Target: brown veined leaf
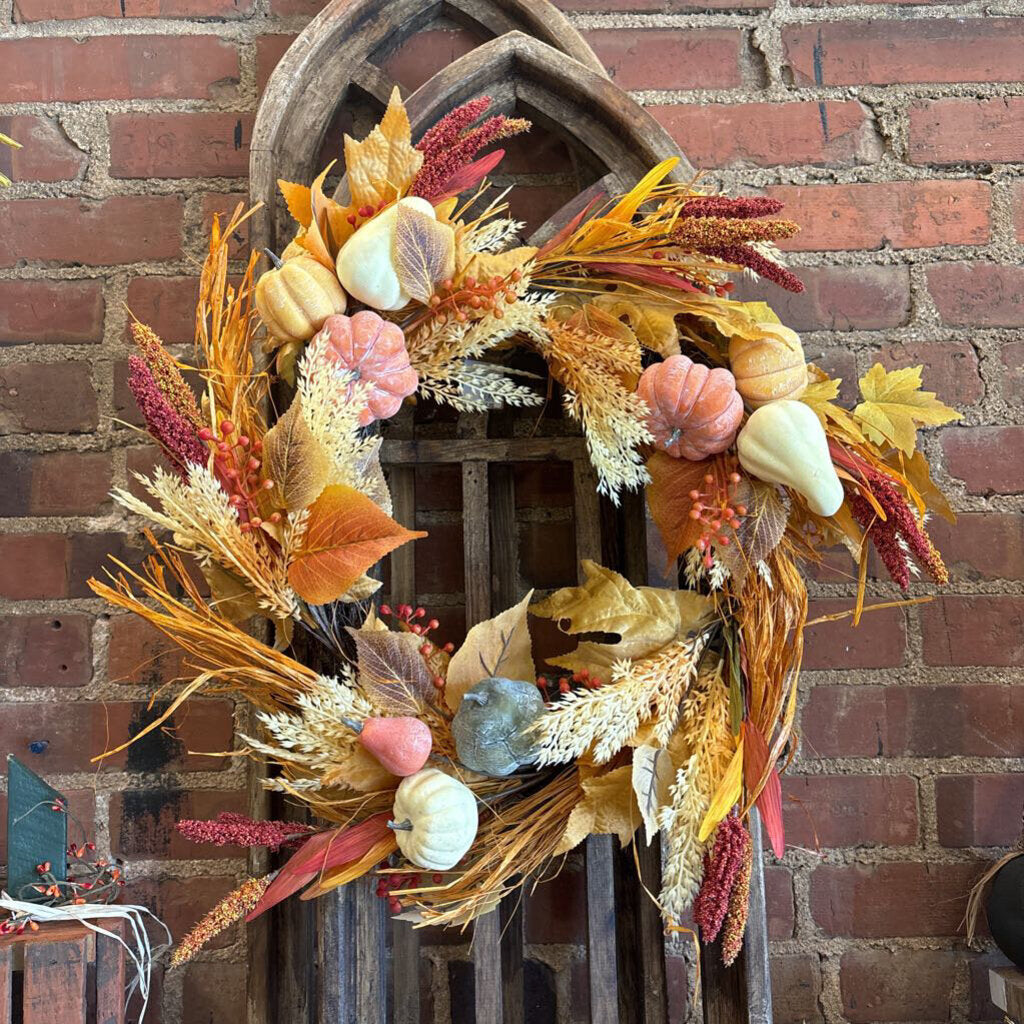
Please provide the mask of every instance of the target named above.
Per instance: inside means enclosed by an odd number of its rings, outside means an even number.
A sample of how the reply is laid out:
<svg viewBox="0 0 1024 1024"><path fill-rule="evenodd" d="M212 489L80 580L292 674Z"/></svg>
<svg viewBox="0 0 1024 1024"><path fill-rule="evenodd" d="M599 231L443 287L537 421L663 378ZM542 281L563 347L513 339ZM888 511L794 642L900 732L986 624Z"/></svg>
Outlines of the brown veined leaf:
<svg viewBox="0 0 1024 1024"><path fill-rule="evenodd" d="M274 495L280 506L291 512L302 510L314 502L326 486L331 470L331 460L323 445L312 433L303 416L298 398L264 437L264 474L275 483Z"/></svg>
<svg viewBox="0 0 1024 1024"><path fill-rule="evenodd" d="M676 772L669 750L644 744L633 749L632 776L632 786L645 827L647 842L649 846L659 831L657 819L659 809L670 802L670 789L675 780Z"/></svg>
<svg viewBox="0 0 1024 1024"><path fill-rule="evenodd" d="M312 210L311 191L310 187L280 179L277 181L279 189L285 201L290 214L303 228L308 227L312 219Z"/></svg>
<svg viewBox="0 0 1024 1024"><path fill-rule="evenodd" d="M645 464L652 481L646 487L647 500L652 518L660 533L667 556L666 572L670 570L679 556L697 543L702 533L702 525L688 516L694 501L688 496L691 490L700 490L704 475L710 470L711 460L695 462L680 458L674 458L663 452L655 452Z"/></svg>
<svg viewBox="0 0 1024 1024"><path fill-rule="evenodd" d="M375 707L385 714L417 716L432 700L435 693L431 674L424 658L418 651L424 641L414 633L345 628L355 641L359 684L362 691Z"/></svg>
<svg viewBox="0 0 1024 1024"><path fill-rule="evenodd" d="M367 497L353 488L343 485L333 485L326 488L310 508L306 530L301 549L288 569L288 579L296 594L309 604L323 604L338 599L374 564L386 554L410 540L427 536L425 532L408 530L396 522Z"/></svg>
<svg viewBox="0 0 1024 1024"><path fill-rule="evenodd" d="M714 610L714 603L708 598L694 592L645 587L634 588L622 575L585 559L582 564L585 575L584 585L559 590L532 609L533 614L555 620L565 633L604 633L619 636L618 642L611 644L582 643L573 654L550 661L554 665L576 667L581 657L589 664L606 667L616 660L641 658L651 655L673 641L699 630L708 622Z"/></svg>
<svg viewBox="0 0 1024 1024"><path fill-rule="evenodd" d="M404 291L415 300L426 305L440 282L453 277L455 270L455 236L452 227L404 204L398 204L392 259L398 279Z"/></svg>
<svg viewBox="0 0 1024 1024"><path fill-rule="evenodd" d="M875 364L859 382L863 401L854 408L853 414L870 440L883 448L892 445L909 456L914 453L917 427L942 425L960 419L960 414L937 400L935 393L922 391L922 365L888 371L880 364Z"/></svg>
<svg viewBox="0 0 1024 1024"><path fill-rule="evenodd" d="M581 781L583 796L571 813L564 833L554 852L555 856L572 850L590 834L616 834L624 847L630 843L641 819L632 784L633 766L628 764L601 775L593 775Z"/></svg>
<svg viewBox="0 0 1024 1024"><path fill-rule="evenodd" d="M376 207L382 202L388 203L405 194L422 165L423 155L412 146L410 124L397 86L392 92L384 117L364 141L359 142L346 135L344 141L344 149L351 203L356 208L366 205Z"/></svg>
<svg viewBox="0 0 1024 1024"><path fill-rule="evenodd" d="M740 590L749 572L775 549L785 533L792 504L787 493L779 488L761 481L744 479L734 494L735 503L747 506L747 515L741 517L739 529L730 530L732 542L728 545L715 545L715 555L729 570L735 584Z"/></svg>
<svg viewBox="0 0 1024 1024"><path fill-rule="evenodd" d="M450 709L457 712L465 692L478 682L493 675L514 679L532 681L537 677L531 651L531 640L527 622L529 603L533 594L532 589L521 602L494 617L472 627L458 651L451 657L446 676L445 699Z"/></svg>

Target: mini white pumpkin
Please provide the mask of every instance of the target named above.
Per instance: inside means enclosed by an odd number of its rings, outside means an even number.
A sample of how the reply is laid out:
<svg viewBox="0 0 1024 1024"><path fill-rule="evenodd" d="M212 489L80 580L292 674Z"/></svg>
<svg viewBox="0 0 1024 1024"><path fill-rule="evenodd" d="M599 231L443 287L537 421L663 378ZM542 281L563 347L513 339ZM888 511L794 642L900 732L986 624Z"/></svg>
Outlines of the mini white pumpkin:
<svg viewBox="0 0 1024 1024"><path fill-rule="evenodd" d="M407 860L423 869L441 871L450 869L461 860L474 841L478 826L478 813L476 799L470 789L461 782L437 769L422 770L403 779L396 791L393 809L394 820L388 824L393 829L400 850Z"/></svg>
<svg viewBox="0 0 1024 1024"><path fill-rule="evenodd" d="M737 437L737 449L740 463L749 474L761 480L790 487L805 497L812 512L825 517L835 515L844 500L843 486L832 463L824 430L814 411L801 401L780 400L762 406L753 412Z"/></svg>
<svg viewBox="0 0 1024 1024"><path fill-rule="evenodd" d="M417 197L410 197L401 200L379 214L354 233L340 250L336 263L337 275L347 293L375 310L392 311L401 309L412 300L402 288L392 261L392 257L399 207L403 206L436 219L434 208L427 200Z"/></svg>

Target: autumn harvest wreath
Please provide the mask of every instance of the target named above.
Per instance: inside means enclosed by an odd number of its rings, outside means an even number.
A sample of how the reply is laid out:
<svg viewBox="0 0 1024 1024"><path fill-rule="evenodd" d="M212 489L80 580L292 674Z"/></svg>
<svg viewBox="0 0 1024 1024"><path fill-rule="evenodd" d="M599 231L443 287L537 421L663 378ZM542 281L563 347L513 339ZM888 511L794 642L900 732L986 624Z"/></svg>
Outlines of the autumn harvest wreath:
<svg viewBox="0 0 1024 1024"><path fill-rule="evenodd" d="M595 832L648 843L660 832L666 851L659 905L669 925L691 909L705 942L721 937L723 959L734 959L742 942L752 853L746 820L756 805L776 854L784 851L779 769L790 753L808 598L799 565L842 543L860 571L853 621L863 614L868 552L872 544L901 589L919 568L941 584L947 573L923 526L929 511L953 517L916 443L917 428L958 418L921 385L921 368L868 371L852 411L836 403L840 382L806 362L800 339L762 302L734 301L732 276L741 273L799 291L775 244L798 231L771 197L730 198L665 180L675 161L657 165L625 195L584 209L539 248L519 243L521 228L486 178L504 154L490 144L529 128L527 121L487 115L487 98L454 109L415 143L397 89L380 124L361 142L345 137L347 202L325 195L326 169L311 186L279 183L298 228L293 241L257 276L262 254L253 253L239 283L229 283L228 242L248 213L214 225L196 317L196 368L176 362L149 328L135 322L129 384L168 465L140 482L151 500L118 490L115 499L153 525L155 554L139 573L122 565L93 591L141 616L183 647L194 676L173 699L168 714L197 691L234 693L255 705L261 729L241 751L273 766L264 785L308 806L321 825L259 822L233 815L178 826L194 840L285 848L291 854L277 873L249 880L207 916L174 954L181 963L234 918L255 916L301 889L307 899L369 873L394 912L424 924L464 925L512 891L556 870L564 854ZM372 567L390 551L423 535L394 522L375 424L414 400L470 411L540 405L552 387L581 428L603 496L642 488L682 589L639 588L595 562L583 563L582 584L522 602L471 628L461 648L435 643L437 623L421 608L374 606ZM538 676L527 614L552 619L567 635L594 634ZM327 646L343 665L335 678L319 674L287 653L298 629ZM546 361L548 382L509 361L524 348ZM262 643L243 628L256 615L273 624L275 643ZM274 377L277 420L269 423L268 398Z"/></svg>

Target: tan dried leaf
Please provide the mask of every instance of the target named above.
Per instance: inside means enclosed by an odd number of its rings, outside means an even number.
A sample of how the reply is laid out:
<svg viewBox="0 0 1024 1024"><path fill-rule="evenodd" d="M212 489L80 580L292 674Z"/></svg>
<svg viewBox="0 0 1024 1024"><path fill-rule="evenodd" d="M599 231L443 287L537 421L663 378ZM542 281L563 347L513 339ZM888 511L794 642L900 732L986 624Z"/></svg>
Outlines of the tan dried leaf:
<svg viewBox="0 0 1024 1024"><path fill-rule="evenodd" d="M641 819L632 784L632 765L624 765L605 774L590 776L582 781L583 797L570 814L565 833L554 851L555 856L570 851L591 834L616 834L624 847L629 844Z"/></svg>
<svg viewBox="0 0 1024 1024"><path fill-rule="evenodd" d="M790 498L785 491L761 481L744 479L734 494L735 503L748 506L748 514L741 518L739 529L730 529L732 544L715 546L716 557L730 570L734 583L741 587L748 573L774 550L785 533L791 508Z"/></svg>
<svg viewBox="0 0 1024 1024"><path fill-rule="evenodd" d="M244 621L260 613L260 606L254 593L242 578L212 562L201 568L211 592L209 604L219 615L231 622L239 622Z"/></svg>
<svg viewBox="0 0 1024 1024"><path fill-rule="evenodd" d="M330 458L323 446L311 432L303 417L300 403L297 398L264 437L264 469L266 476L275 482L275 498L290 512L300 511L313 503L319 496L328 482L331 470Z"/></svg>
<svg viewBox="0 0 1024 1024"><path fill-rule="evenodd" d="M413 299L425 305L433 294L436 286L442 281L453 277L455 270L455 235L450 226L404 204L398 204L392 259L401 286Z"/></svg>
<svg viewBox="0 0 1024 1024"><path fill-rule="evenodd" d="M532 681L536 678L536 671L532 657L530 636L527 621L529 602L533 594L532 589L521 602L494 617L472 627L460 648L451 658L446 676L445 699L450 709L457 712L465 692L478 682L494 674L507 678Z"/></svg>
<svg viewBox="0 0 1024 1024"><path fill-rule="evenodd" d="M488 281L494 277L508 278L515 270L522 270L537 253L536 247L523 246L496 253L473 253L460 269L459 280L471 275L479 281Z"/></svg>

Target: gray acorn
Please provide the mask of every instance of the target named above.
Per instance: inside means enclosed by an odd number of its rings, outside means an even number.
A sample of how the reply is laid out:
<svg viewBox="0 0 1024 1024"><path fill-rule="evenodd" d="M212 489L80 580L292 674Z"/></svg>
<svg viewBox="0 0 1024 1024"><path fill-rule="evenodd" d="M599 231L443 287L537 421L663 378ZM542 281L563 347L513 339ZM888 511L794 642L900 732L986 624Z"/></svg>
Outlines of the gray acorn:
<svg viewBox="0 0 1024 1024"><path fill-rule="evenodd" d="M528 732L529 728L545 710L544 702L534 683L492 676L476 684L465 693L452 723L452 730L459 760L470 770L493 776L507 776L523 765L533 761L537 753L537 745Z"/></svg>

